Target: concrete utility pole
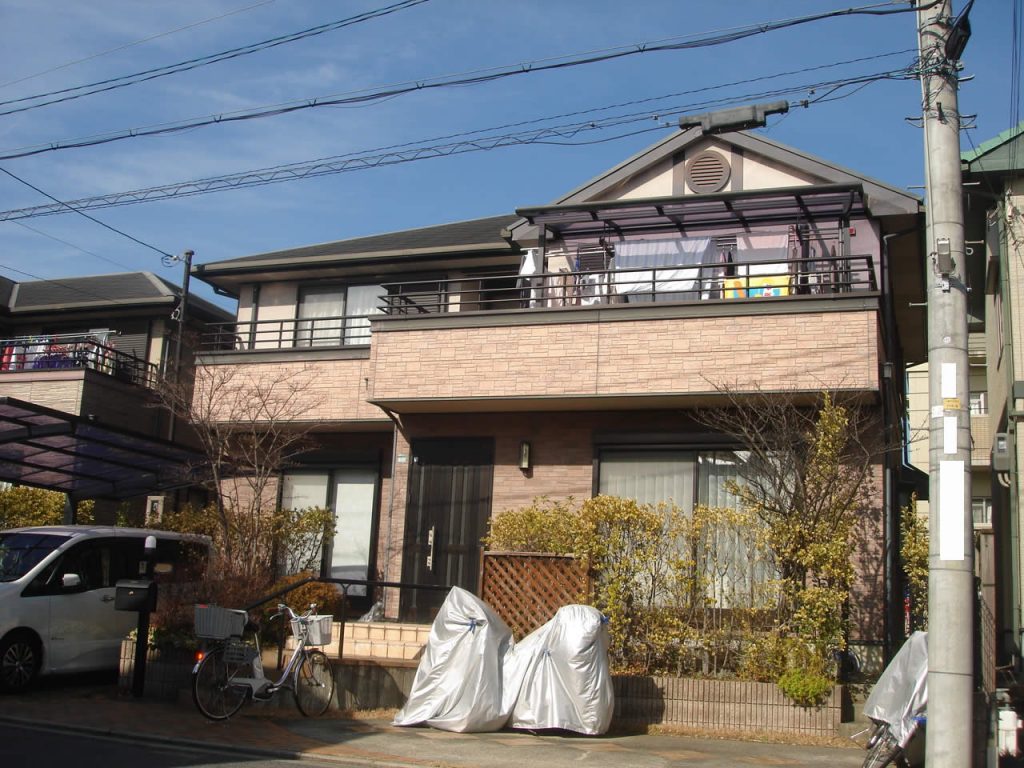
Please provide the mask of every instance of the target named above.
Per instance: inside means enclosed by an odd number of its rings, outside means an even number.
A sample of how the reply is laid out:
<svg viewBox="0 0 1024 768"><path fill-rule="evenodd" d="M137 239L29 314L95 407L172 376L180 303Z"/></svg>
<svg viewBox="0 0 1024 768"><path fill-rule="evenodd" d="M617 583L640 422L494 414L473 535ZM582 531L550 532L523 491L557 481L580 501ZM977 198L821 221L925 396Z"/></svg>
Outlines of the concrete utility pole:
<svg viewBox="0 0 1024 768"><path fill-rule="evenodd" d="M966 39L962 29L952 29L951 0L941 0L937 4L925 3L917 12L922 84L927 203L926 261L929 391L930 554L929 559L928 715L926 761L928 768L963 768L972 764L974 574L971 505L967 298L961 182L957 62Z"/></svg>

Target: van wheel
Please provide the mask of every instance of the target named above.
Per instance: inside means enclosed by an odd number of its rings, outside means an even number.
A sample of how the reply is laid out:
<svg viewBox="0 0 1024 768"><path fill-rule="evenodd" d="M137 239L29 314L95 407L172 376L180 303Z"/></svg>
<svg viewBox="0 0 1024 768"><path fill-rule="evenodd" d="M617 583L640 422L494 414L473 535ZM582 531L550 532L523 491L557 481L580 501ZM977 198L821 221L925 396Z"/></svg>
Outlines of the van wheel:
<svg viewBox="0 0 1024 768"><path fill-rule="evenodd" d="M28 689L34 680L40 667L41 653L39 644L30 634L23 632L16 632L10 634L0 642L0 692L22 692Z"/></svg>

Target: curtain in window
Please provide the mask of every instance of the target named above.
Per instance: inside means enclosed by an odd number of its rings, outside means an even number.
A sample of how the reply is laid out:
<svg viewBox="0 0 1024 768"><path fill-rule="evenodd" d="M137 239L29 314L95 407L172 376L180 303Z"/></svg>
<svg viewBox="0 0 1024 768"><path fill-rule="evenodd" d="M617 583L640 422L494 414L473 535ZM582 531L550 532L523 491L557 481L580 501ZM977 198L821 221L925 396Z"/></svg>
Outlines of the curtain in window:
<svg viewBox="0 0 1024 768"><path fill-rule="evenodd" d="M369 344L370 336L370 326L369 315L381 313L380 300L385 291L381 285L359 285L349 287L347 298L347 312L349 316L345 323L345 344Z"/></svg>
<svg viewBox="0 0 1024 768"><path fill-rule="evenodd" d="M317 287L307 288L302 291L299 308L298 338L296 343L300 346L336 346L342 343L341 316L345 315L345 289L334 286L321 288Z"/></svg>
<svg viewBox="0 0 1024 768"><path fill-rule="evenodd" d="M599 486L600 493L634 499L641 504L655 504L673 502L687 512L692 508L694 498L693 477L694 453L686 451L604 451L601 455Z"/></svg>

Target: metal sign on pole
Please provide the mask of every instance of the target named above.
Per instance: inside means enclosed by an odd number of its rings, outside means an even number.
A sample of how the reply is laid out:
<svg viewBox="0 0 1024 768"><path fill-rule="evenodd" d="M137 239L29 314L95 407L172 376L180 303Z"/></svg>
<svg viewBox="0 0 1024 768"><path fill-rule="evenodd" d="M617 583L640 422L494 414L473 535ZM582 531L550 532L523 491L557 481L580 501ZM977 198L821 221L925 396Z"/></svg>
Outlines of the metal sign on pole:
<svg viewBox="0 0 1024 768"><path fill-rule="evenodd" d="M961 123L958 107L958 60L967 38L950 32L964 27L952 17L951 0L924 4L917 13L920 56L927 201L926 258L927 304L928 308L930 531L929 574L929 625L933 628L928 637L928 727L925 762L931 768L961 768L972 764L974 575L971 504L971 445L969 407L967 300L959 134Z"/></svg>

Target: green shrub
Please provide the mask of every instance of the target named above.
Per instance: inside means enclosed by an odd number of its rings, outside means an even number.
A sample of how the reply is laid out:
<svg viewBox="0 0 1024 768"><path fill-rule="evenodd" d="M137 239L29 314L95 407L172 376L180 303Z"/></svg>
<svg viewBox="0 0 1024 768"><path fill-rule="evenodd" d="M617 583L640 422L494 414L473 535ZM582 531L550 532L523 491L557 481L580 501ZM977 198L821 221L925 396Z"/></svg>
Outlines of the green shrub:
<svg viewBox="0 0 1024 768"><path fill-rule="evenodd" d="M65 497L63 493L24 486L14 486L0 490L0 530L22 527L62 524L64 519ZM93 513L94 501L80 501L76 508L76 518L80 524L91 524L94 520Z"/></svg>
<svg viewBox="0 0 1024 768"><path fill-rule="evenodd" d="M827 699L833 688L834 682L829 678L819 673L802 669L789 669L778 679L778 684L783 693L795 703L803 707L814 707L821 706Z"/></svg>

